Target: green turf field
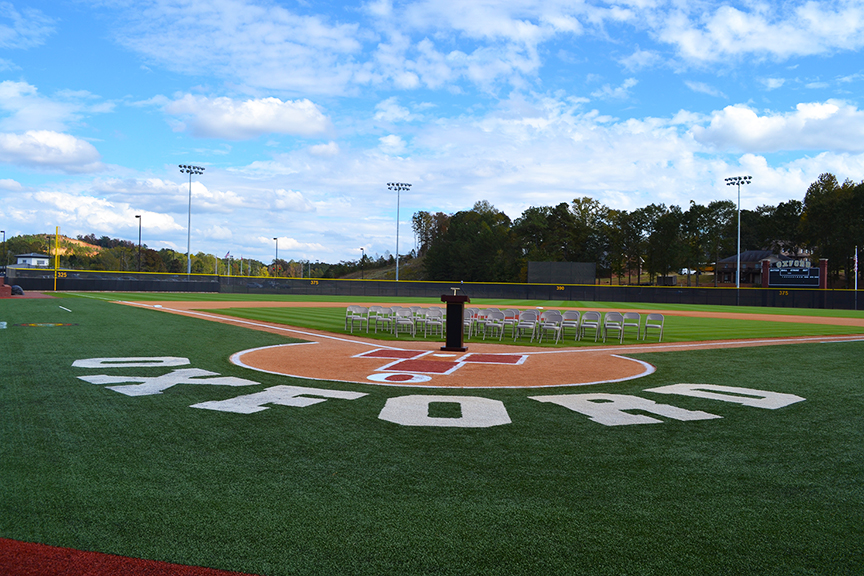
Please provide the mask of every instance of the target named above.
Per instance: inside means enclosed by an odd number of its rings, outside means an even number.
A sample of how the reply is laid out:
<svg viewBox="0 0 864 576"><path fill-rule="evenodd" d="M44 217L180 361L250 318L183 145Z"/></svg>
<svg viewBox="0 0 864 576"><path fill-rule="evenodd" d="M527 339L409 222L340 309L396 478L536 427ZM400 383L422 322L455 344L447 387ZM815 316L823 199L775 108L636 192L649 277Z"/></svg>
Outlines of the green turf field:
<svg viewBox="0 0 864 576"><path fill-rule="evenodd" d="M290 341L282 336L109 303L113 295L82 298L0 301L0 359L0 537L266 575L313 574L527 574L727 574L732 575L861 574L864 558L864 397L860 363L864 342L784 346L637 355L658 369L648 377L614 384L538 390L437 390L300 380L244 370L227 362L230 353ZM415 394L482 397L502 402L513 423L477 429L400 426L377 417L388 399ZM159 377L176 368L78 368L72 363L80 359L159 356L188 357L188 367L256 382L246 387L176 385L156 395L128 396L78 377L97 375ZM609 427L558 405L532 400L536 396L590 393L623 394L723 417L686 422L658 416L662 423ZM237 397L283 384L366 394L355 400L333 399L306 407L272 405L259 413L241 414L191 408L193 404ZM645 390L680 382L745 387L800 396L806 399L774 411L714 400L650 393ZM459 418L452 402L432 403L439 417Z"/></svg>
<svg viewBox="0 0 864 576"><path fill-rule="evenodd" d="M509 307L522 308L544 307L549 308L586 308L600 310L629 310L648 309L660 312L665 311L704 311L807 316L864 318L864 310L848 310L793 308L674 304L627 302L615 302L543 300L485 299L471 299L471 306L508 308ZM397 297L314 296L300 296L261 294L176 293L154 292L145 293L135 292L71 293L57 293L62 297L81 297L111 301L127 301L146 302L173 301L192 302L196 301L247 302L277 301L288 302L337 302L347 304L405 303L426 306L434 305L443 306L439 298Z"/></svg>

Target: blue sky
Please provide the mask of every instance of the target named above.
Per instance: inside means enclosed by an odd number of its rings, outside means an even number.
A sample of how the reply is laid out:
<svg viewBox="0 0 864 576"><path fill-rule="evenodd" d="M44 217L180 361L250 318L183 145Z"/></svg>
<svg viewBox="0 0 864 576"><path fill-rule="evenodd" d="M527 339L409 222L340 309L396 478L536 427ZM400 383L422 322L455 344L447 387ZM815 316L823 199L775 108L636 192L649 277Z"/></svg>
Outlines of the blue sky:
<svg viewBox="0 0 864 576"><path fill-rule="evenodd" d="M396 251L396 199L385 183L395 181L413 184L400 198L400 252L413 248L410 215L419 210L456 212L485 199L515 219L529 206L553 205L587 195L613 208L631 210L653 202L683 205L735 198L736 189L723 185L727 176L750 174L754 182L741 191L744 209L802 198L808 185L823 171L860 182L864 176L864 112L859 108L864 80L864 2L537 1L285 2L254 0L61 0L24 2L0 0L0 227L9 236L27 233L93 234L137 240L139 213L146 245L186 252L189 183L177 164L207 167L192 183L192 251L272 260L278 236L280 257L333 262Z"/></svg>

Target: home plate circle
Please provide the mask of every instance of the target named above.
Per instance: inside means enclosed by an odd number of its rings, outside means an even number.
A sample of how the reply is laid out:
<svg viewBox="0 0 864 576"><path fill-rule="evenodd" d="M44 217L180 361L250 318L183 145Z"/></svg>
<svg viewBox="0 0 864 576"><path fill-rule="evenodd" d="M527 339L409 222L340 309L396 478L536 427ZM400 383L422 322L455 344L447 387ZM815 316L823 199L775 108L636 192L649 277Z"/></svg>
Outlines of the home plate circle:
<svg viewBox="0 0 864 576"><path fill-rule="evenodd" d="M633 379L651 374L655 369L648 363L615 354L611 351L593 348L542 350L496 344L472 345L469 351L456 354L440 354L440 344L421 342L406 342L402 347L382 346L380 342L330 338L325 337L309 342L263 347L238 352L231 357L232 363L257 371L314 380L323 380L380 385L446 388L530 388L564 386L580 386Z"/></svg>

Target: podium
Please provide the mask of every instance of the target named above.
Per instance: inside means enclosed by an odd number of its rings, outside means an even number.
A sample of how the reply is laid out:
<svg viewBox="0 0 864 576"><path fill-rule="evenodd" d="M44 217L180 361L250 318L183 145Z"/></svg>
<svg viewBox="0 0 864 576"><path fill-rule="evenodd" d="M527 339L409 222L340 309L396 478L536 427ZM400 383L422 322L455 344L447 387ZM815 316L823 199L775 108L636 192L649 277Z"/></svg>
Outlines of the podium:
<svg viewBox="0 0 864 576"><path fill-rule="evenodd" d="M440 300L446 304L446 313L447 313L445 346L440 349L443 351L456 351L463 352L468 349L464 345L464 304L471 301L468 296L455 295L442 295Z"/></svg>

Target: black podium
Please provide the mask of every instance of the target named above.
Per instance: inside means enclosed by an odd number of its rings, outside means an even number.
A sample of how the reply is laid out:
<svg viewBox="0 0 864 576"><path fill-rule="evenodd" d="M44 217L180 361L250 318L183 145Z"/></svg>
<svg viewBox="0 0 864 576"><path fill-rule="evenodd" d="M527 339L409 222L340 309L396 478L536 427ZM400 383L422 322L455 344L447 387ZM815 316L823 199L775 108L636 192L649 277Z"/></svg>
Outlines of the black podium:
<svg viewBox="0 0 864 576"><path fill-rule="evenodd" d="M444 351L458 351L463 352L468 349L464 345L464 304L471 301L467 296L455 295L441 295L441 301L446 303L446 313L447 313L445 346L440 349Z"/></svg>

